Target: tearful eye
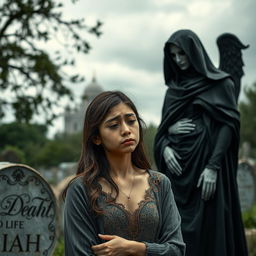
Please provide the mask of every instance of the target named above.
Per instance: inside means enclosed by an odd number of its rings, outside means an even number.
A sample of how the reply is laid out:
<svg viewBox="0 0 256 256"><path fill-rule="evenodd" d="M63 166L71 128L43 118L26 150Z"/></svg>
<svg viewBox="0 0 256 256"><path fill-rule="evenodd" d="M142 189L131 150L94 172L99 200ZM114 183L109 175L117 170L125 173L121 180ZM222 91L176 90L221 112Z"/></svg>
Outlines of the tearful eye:
<svg viewBox="0 0 256 256"><path fill-rule="evenodd" d="M118 126L118 124L111 124L113 125L109 125L108 128L112 129L116 129Z"/></svg>
<svg viewBox="0 0 256 256"><path fill-rule="evenodd" d="M132 124L131 125L135 123L136 121L136 119L131 119L133 120L128 120L128 124Z"/></svg>

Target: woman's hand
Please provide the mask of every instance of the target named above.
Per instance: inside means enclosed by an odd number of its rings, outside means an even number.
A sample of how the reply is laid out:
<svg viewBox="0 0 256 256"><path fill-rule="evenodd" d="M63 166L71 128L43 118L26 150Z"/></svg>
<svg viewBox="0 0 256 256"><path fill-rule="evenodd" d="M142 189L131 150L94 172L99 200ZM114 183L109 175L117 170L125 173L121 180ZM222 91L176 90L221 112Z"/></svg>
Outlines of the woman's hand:
<svg viewBox="0 0 256 256"><path fill-rule="evenodd" d="M186 134L191 132L195 130L195 124L192 123L192 119L185 118L176 122L176 123L171 126L170 126L168 130L169 134Z"/></svg>
<svg viewBox="0 0 256 256"><path fill-rule="evenodd" d="M167 166L171 173L173 173L179 176L182 174L182 169L176 158L181 159L181 158L178 154L178 153L168 146L166 146L163 153L164 158Z"/></svg>
<svg viewBox="0 0 256 256"><path fill-rule="evenodd" d="M200 177L198 181L197 187L199 187L203 181L202 188L202 195L201 195L203 200L209 200L214 194L216 190L217 177L217 173L216 171L211 169L205 168Z"/></svg>
<svg viewBox="0 0 256 256"><path fill-rule="evenodd" d="M139 256L141 255L145 255L146 247L144 243L141 243L133 241L128 240L118 236L112 235L103 235L99 234L99 237L104 240L107 240L107 242L98 245L92 246L92 249L95 255L100 256L107 256L109 255L114 256L118 256L123 255L121 256L131 255L135 255Z"/></svg>

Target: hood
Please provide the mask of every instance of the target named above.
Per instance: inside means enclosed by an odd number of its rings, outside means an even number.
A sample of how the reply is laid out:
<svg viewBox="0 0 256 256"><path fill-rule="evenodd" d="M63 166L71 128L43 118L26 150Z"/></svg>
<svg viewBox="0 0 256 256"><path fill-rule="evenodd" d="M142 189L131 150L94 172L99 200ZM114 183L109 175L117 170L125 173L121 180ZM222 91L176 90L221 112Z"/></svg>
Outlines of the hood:
<svg viewBox="0 0 256 256"><path fill-rule="evenodd" d="M164 74L165 82L168 86L173 83L178 83L187 72L190 77L192 72L197 76L202 76L214 80L219 80L229 76L230 75L216 68L211 61L205 49L197 35L193 31L189 30L179 30L172 34L165 44L164 49ZM173 44L180 48L184 51L187 56L189 60L191 65L188 70L182 71L180 69L176 64L171 57L170 50L170 44Z"/></svg>

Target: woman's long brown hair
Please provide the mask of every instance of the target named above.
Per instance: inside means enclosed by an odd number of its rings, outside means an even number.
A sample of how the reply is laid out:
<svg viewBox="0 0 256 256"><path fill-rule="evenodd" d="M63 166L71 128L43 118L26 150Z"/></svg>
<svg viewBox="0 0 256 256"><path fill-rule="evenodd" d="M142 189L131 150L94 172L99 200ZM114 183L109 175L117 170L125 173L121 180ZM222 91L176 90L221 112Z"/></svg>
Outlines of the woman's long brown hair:
<svg viewBox="0 0 256 256"><path fill-rule="evenodd" d="M143 143L143 137L142 124L145 124L140 117L134 104L126 95L119 91L107 91L97 95L87 108L84 121L82 149L79 162L78 163L77 176L82 176L91 204L93 212L94 210L97 214L101 214L104 212L97 205L97 199L101 192L101 188L99 185L99 178L105 178L109 183L111 187L111 190L116 192L116 196L114 199L118 196L119 192L118 187L109 174L110 167L103 148L101 145L96 145L93 141L99 133L99 127L111 109L120 103L124 103L132 109L136 116L139 123L140 140L136 148L132 153L132 163L137 167L143 169L149 169L150 165L145 153Z"/></svg>

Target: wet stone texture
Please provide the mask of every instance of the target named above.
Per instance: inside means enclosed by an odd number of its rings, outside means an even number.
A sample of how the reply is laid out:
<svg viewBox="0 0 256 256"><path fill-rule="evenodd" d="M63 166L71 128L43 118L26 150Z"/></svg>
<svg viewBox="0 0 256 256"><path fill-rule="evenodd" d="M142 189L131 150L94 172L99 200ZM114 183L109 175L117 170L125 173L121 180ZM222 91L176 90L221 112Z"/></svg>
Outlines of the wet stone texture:
<svg viewBox="0 0 256 256"><path fill-rule="evenodd" d="M29 256L49 256L53 250L55 242L56 212L56 205L55 198L49 185L38 173L29 167L24 165L6 164L0 164L0 256L16 256L20 255Z"/></svg>

